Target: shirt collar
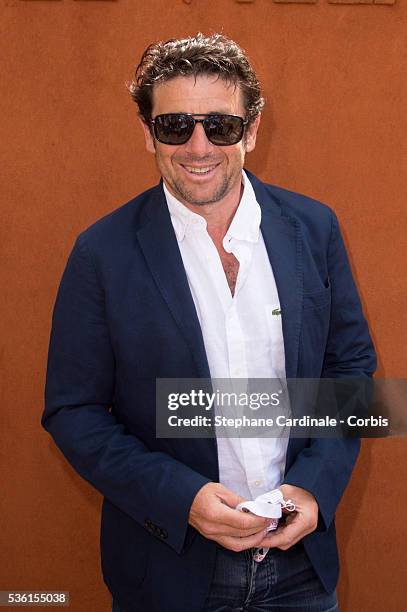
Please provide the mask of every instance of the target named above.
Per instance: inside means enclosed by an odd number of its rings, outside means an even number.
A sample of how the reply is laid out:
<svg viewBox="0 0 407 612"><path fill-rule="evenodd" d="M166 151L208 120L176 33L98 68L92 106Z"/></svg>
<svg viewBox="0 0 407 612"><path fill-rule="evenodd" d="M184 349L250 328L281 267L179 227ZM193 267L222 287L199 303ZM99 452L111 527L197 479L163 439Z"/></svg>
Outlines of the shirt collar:
<svg viewBox="0 0 407 612"><path fill-rule="evenodd" d="M226 237L249 242L257 243L259 239L261 216L261 209L256 199L255 193L246 173L242 170L243 183L244 187L240 203L229 227L226 233Z"/></svg>
<svg viewBox="0 0 407 612"><path fill-rule="evenodd" d="M256 243L259 239L261 215L261 210L256 198L254 190L245 172L242 170L243 191L241 200L227 232L225 237ZM163 181L164 193L174 229L178 242L182 241L189 225L194 224L206 229L207 225L205 218L189 209L170 193L170 192Z"/></svg>
<svg viewBox="0 0 407 612"><path fill-rule="evenodd" d="M163 187L165 196L171 219L178 242L180 242L184 239L188 226L194 224L202 227L206 229L207 225L205 218L198 214L193 212L189 209L170 193L170 192L163 181Z"/></svg>

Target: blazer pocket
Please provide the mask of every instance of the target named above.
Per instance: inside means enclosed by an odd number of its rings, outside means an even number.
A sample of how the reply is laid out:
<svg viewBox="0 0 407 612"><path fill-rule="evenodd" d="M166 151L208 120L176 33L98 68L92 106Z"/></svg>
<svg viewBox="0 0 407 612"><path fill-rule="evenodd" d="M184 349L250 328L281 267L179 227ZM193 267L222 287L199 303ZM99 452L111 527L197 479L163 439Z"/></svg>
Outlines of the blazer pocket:
<svg viewBox="0 0 407 612"><path fill-rule="evenodd" d="M308 293L304 293L303 298L303 310L322 308L330 306L331 300L331 289L330 285L323 289L316 292Z"/></svg>

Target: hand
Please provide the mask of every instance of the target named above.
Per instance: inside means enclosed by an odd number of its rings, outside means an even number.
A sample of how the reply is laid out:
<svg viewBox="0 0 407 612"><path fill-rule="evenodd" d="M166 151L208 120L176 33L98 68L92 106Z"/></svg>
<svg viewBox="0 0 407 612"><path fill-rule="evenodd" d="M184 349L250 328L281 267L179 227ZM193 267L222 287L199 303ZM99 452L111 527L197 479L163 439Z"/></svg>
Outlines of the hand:
<svg viewBox="0 0 407 612"><path fill-rule="evenodd" d="M296 509L293 513L288 514L285 525L279 527L274 531L269 533L261 542L260 547L264 547L271 548L275 547L283 550L287 550L308 534L313 532L317 528L319 507L316 501L312 494L302 488L287 484L279 487L283 494L285 499L290 499L296 504Z"/></svg>
<svg viewBox="0 0 407 612"><path fill-rule="evenodd" d="M236 504L246 500L219 483L210 482L203 486L196 495L191 507L189 517L189 524L199 531L205 538L216 541L224 547L235 552L239 552L253 547L257 547L264 538L266 529L270 523L268 519L239 511L235 509Z"/></svg>

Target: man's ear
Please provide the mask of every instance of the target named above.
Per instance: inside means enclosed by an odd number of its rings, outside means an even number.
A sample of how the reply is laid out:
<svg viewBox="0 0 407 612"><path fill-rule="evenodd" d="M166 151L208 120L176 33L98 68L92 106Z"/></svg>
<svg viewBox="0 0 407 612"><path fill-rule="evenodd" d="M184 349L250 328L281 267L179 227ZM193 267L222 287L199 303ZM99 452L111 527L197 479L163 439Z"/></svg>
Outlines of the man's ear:
<svg viewBox="0 0 407 612"><path fill-rule="evenodd" d="M155 154L155 141L152 135L149 127L142 118L139 117L139 121L142 127L145 139L146 150L151 153Z"/></svg>
<svg viewBox="0 0 407 612"><path fill-rule="evenodd" d="M261 118L260 112L255 119L246 129L244 139L245 151L250 152L254 150L256 143L257 132L258 130Z"/></svg>

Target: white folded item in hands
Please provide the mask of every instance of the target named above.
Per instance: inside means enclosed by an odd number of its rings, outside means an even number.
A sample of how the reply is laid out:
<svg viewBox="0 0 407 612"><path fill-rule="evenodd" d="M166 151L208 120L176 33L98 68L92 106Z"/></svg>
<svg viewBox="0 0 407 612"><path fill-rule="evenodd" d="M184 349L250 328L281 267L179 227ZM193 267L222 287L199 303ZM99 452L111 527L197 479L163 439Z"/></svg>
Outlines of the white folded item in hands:
<svg viewBox="0 0 407 612"><path fill-rule="evenodd" d="M284 500L282 492L278 489L273 490L254 499L256 500L241 502L235 508L244 512L250 512L256 515L270 519L270 524L266 531L274 531L278 526L279 520L282 516L282 510L285 509L291 512L295 510L295 504L290 500ZM257 548L254 553L254 559L258 562L263 560L267 554L269 548Z"/></svg>

